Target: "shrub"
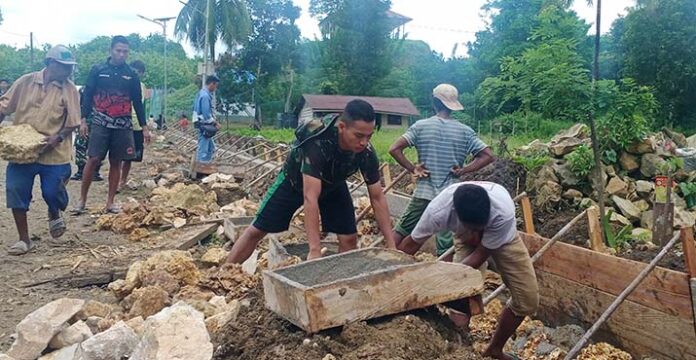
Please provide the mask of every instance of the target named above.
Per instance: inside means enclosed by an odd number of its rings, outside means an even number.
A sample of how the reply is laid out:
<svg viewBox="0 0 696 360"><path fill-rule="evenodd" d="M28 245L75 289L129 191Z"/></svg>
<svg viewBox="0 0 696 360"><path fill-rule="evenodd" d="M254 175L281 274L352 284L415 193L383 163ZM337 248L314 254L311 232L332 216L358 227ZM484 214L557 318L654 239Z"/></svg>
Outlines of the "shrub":
<svg viewBox="0 0 696 360"><path fill-rule="evenodd" d="M590 147L586 145L581 145L572 152L565 157L567 161L570 169L574 174L580 178L584 178L591 172L594 167L594 157L592 151Z"/></svg>

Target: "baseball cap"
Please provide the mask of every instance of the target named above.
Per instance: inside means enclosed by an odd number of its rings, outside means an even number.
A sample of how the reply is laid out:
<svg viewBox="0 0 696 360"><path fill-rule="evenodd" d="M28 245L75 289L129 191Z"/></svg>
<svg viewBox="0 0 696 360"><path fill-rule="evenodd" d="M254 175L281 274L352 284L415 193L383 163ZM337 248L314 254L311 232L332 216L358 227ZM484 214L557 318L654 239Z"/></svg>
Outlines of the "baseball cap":
<svg viewBox="0 0 696 360"><path fill-rule="evenodd" d="M52 59L60 63L68 65L73 65L77 64L74 56L70 50L66 46L60 45L56 45L47 51L45 59Z"/></svg>
<svg viewBox="0 0 696 360"><path fill-rule="evenodd" d="M458 91L455 87L449 84L441 84L433 89L433 97L438 99L449 109L454 111L459 110L463 110L464 108L458 99L459 96Z"/></svg>

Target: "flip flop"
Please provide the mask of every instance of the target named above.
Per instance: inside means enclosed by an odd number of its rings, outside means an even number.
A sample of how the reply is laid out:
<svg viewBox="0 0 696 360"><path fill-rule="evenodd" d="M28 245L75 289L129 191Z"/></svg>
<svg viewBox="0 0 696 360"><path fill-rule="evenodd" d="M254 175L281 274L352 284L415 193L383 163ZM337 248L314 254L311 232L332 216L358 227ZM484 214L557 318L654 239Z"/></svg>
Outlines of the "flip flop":
<svg viewBox="0 0 696 360"><path fill-rule="evenodd" d="M60 214L59 214L58 218L51 220L49 220L49 232L52 238L57 239L61 237L65 232L66 230L66 226L65 221Z"/></svg>
<svg viewBox="0 0 696 360"><path fill-rule="evenodd" d="M76 206L72 209L70 211L71 215L76 216L82 215L86 213L87 211L87 210L86 206L78 206L80 205Z"/></svg>
<svg viewBox="0 0 696 360"><path fill-rule="evenodd" d="M117 214L121 213L121 209L119 206L115 206L115 205L108 208L106 208L102 211L106 214Z"/></svg>
<svg viewBox="0 0 696 360"><path fill-rule="evenodd" d="M505 354L511 357L515 360L519 360L519 357L514 353L508 353L510 352L506 353Z"/></svg>
<svg viewBox="0 0 696 360"><path fill-rule="evenodd" d="M9 246L8 251L7 251L9 255L17 256L26 254L27 253L32 250L35 246L34 242L30 240L28 245L26 242L20 240L15 243L10 247Z"/></svg>

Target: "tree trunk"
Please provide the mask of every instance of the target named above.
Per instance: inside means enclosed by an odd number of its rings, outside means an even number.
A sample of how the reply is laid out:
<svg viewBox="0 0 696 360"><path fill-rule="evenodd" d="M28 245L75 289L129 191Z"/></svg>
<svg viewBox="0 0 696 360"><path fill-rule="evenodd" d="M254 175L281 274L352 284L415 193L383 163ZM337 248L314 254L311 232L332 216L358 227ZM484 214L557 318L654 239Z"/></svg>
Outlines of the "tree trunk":
<svg viewBox="0 0 696 360"><path fill-rule="evenodd" d="M599 75L599 62L600 40L601 36L600 32L601 10L601 0L597 0L596 27L596 32L594 46L591 97L591 103L590 112L588 117L588 121L590 125L591 133L592 148L595 162L595 166L597 170L596 174L599 177L596 182L598 186L598 202L600 213L600 218L604 220L605 214L605 205L604 201L605 195L604 183L602 180L602 174L603 170L602 166L599 146L596 132L596 128L594 119L595 115L596 85Z"/></svg>

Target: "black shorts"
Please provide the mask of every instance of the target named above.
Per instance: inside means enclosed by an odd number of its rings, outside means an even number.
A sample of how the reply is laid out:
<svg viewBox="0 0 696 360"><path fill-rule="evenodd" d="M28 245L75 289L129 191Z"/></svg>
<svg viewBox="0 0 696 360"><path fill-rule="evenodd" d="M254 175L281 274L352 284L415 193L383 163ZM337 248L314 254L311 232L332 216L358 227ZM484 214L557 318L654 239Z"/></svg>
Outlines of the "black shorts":
<svg viewBox="0 0 696 360"><path fill-rule="evenodd" d="M144 150L144 137L143 132L142 130L138 131L134 130L133 133L134 142L135 154L134 158L130 161L138 162L142 162L143 158Z"/></svg>
<svg viewBox="0 0 696 360"><path fill-rule="evenodd" d="M108 152L109 159L116 160L132 160L135 155L135 147L132 129L120 129L108 128L94 123L91 128L89 136L88 154L89 158L96 157L103 160Z"/></svg>
<svg viewBox="0 0 696 360"><path fill-rule="evenodd" d="M264 198L256 215L253 225L260 230L270 233L278 233L288 230L293 215L304 203L303 193L296 191L285 177L285 172L281 172L275 182L269 189ZM320 195L319 203L322 231L343 235L349 235L357 233L355 218L355 212L351 195L345 182L338 187Z"/></svg>

